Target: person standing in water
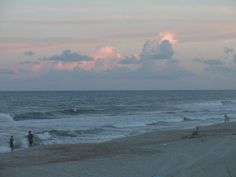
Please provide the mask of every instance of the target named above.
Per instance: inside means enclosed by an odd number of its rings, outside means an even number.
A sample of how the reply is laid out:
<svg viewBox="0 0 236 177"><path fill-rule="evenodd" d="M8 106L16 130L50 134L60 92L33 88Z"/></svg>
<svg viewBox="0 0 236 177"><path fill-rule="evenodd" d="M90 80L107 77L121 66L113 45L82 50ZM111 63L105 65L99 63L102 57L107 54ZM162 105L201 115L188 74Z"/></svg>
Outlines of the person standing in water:
<svg viewBox="0 0 236 177"><path fill-rule="evenodd" d="M11 151L12 152L14 148L14 139L12 135L10 138L9 144Z"/></svg>
<svg viewBox="0 0 236 177"><path fill-rule="evenodd" d="M229 117L226 113L224 116L224 122L227 123L228 122L229 124Z"/></svg>
<svg viewBox="0 0 236 177"><path fill-rule="evenodd" d="M30 147L32 147L33 143L33 133L32 135L31 131L29 131L27 136L28 142Z"/></svg>

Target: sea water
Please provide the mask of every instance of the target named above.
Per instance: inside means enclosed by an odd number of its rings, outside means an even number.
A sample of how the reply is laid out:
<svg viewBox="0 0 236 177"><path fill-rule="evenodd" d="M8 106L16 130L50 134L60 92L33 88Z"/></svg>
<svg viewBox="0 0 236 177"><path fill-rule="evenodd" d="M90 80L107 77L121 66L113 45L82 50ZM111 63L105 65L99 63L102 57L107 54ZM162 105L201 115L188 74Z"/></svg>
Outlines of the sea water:
<svg viewBox="0 0 236 177"><path fill-rule="evenodd" d="M9 139L12 134L18 149L24 148L28 147L26 138L27 132L31 130L38 144L64 144L87 143L93 143L107 141L117 138L126 137L159 130L182 129L190 128L201 125L208 125L223 122L225 113L227 113L232 121L236 120L236 91L51 91L49 92L0 92L0 152L5 152L9 151Z"/></svg>

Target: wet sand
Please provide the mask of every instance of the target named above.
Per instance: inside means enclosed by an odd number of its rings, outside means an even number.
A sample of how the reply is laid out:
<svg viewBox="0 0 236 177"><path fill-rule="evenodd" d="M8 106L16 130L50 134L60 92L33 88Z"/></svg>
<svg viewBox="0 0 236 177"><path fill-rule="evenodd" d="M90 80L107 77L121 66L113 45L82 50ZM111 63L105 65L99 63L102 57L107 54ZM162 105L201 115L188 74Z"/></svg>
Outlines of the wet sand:
<svg viewBox="0 0 236 177"><path fill-rule="evenodd" d="M219 177L236 176L236 123L231 123L227 124L219 124L211 126L200 127L199 135L195 137L191 137L192 129L188 130L158 131L137 136L113 140L109 142L94 144L60 145L55 145L39 146L11 153L0 154L0 177L150 177L157 175L164 177Z"/></svg>

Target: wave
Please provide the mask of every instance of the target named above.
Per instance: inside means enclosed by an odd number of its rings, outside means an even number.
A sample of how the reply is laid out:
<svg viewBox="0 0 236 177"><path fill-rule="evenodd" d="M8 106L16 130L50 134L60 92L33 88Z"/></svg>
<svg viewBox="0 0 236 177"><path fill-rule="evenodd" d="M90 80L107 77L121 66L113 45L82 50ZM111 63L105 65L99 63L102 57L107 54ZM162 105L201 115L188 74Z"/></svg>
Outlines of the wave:
<svg viewBox="0 0 236 177"><path fill-rule="evenodd" d="M54 115L52 113L48 112L26 112L28 113L15 114L13 117L14 120L19 121L23 120L36 119L50 119L54 118Z"/></svg>
<svg viewBox="0 0 236 177"><path fill-rule="evenodd" d="M210 106L208 107L222 106L222 102L220 101L204 101L206 102L202 102L194 103L194 105L202 107L207 107Z"/></svg>
<svg viewBox="0 0 236 177"><path fill-rule="evenodd" d="M60 111L54 111L56 112L66 114L70 114L68 115L73 114L78 114L82 112L83 111L81 111L77 108L73 108L69 109L65 109Z"/></svg>
<svg viewBox="0 0 236 177"><path fill-rule="evenodd" d="M55 129L47 131L46 131L39 133L39 134L43 135L41 134L47 135L47 137L53 136L53 137L57 136L55 137L76 137L80 136L84 134L96 134L101 132L105 130L102 128L92 128L90 129L85 129L71 130ZM39 135L38 137L40 137Z"/></svg>
<svg viewBox="0 0 236 177"><path fill-rule="evenodd" d="M75 115L84 114L90 114L98 112L95 110L83 110L76 108L71 108L69 109L57 110L53 111L43 112L31 112L21 113L13 115L13 119L17 121L25 120L36 119L57 119L61 117L59 116L67 115L71 115L71 116Z"/></svg>
<svg viewBox="0 0 236 177"><path fill-rule="evenodd" d="M198 111L192 110L184 110L181 112L186 113L196 113Z"/></svg>
<svg viewBox="0 0 236 177"><path fill-rule="evenodd" d="M13 122L14 121L13 116L12 118L9 114L1 113L0 114L0 122Z"/></svg>
<svg viewBox="0 0 236 177"><path fill-rule="evenodd" d="M220 100L216 101L210 101L195 103L195 105L200 106L210 106L211 107L216 106L229 105L236 104L236 101L234 100L225 100L221 101Z"/></svg>
<svg viewBox="0 0 236 177"><path fill-rule="evenodd" d="M10 152L10 148L7 146L0 146L0 153L3 153Z"/></svg>
<svg viewBox="0 0 236 177"><path fill-rule="evenodd" d="M170 114L176 114L176 112L174 111L168 111L165 113Z"/></svg>
<svg viewBox="0 0 236 177"><path fill-rule="evenodd" d="M71 109L66 109L57 111L53 111L53 113L59 113L59 114L61 113L66 115L70 115L83 114L88 114L97 113L99 110L82 109L76 108L69 108Z"/></svg>
<svg viewBox="0 0 236 177"><path fill-rule="evenodd" d="M222 105L227 105L236 104L236 102L235 101L225 100L226 101L221 101Z"/></svg>
<svg viewBox="0 0 236 177"><path fill-rule="evenodd" d="M185 122L194 121L200 121L197 119L192 119L185 117L183 117L183 121Z"/></svg>
<svg viewBox="0 0 236 177"><path fill-rule="evenodd" d="M158 121L156 122L149 123L146 125L151 126L156 125L167 126L171 124L172 123L174 122L160 121Z"/></svg>
<svg viewBox="0 0 236 177"><path fill-rule="evenodd" d="M120 128L120 127L113 125L106 125L102 127L106 128Z"/></svg>

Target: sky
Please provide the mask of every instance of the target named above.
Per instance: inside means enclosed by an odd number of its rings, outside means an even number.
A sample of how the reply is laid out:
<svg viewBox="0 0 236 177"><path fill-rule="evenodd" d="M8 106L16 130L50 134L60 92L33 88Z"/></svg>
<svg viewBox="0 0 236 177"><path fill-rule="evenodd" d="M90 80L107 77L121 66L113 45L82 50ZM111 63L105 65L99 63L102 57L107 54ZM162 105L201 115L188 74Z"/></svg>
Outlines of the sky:
<svg viewBox="0 0 236 177"><path fill-rule="evenodd" d="M8 91L15 90L175 90L236 89L236 0L230 0L111 0L0 0L0 90Z"/></svg>

